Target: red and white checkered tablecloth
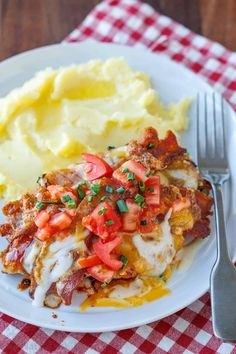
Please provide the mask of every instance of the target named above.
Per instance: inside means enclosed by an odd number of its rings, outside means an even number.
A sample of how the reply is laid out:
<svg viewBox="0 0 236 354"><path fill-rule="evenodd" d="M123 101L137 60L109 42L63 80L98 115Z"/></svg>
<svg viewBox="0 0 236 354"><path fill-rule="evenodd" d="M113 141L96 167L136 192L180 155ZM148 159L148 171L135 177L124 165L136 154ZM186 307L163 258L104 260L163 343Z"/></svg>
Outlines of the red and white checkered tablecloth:
<svg viewBox="0 0 236 354"><path fill-rule="evenodd" d="M126 354L137 353L183 353L187 354L236 353L236 346L229 343L223 343L213 336L211 318L209 293L205 295L189 306L175 314L157 322L132 329L99 334L91 334L69 333L50 330L23 323L4 314L0 314L0 352L12 354L25 353L86 353L90 354L101 353L105 354L122 353ZM69 42L76 42L91 38L99 41L112 42L146 47L155 52L162 52L172 59L191 69L217 89L231 104L236 110L236 53L231 52L219 44L195 34L186 28L167 17L161 15L148 5L135 0L106 0L95 7L83 23L65 39Z"/></svg>

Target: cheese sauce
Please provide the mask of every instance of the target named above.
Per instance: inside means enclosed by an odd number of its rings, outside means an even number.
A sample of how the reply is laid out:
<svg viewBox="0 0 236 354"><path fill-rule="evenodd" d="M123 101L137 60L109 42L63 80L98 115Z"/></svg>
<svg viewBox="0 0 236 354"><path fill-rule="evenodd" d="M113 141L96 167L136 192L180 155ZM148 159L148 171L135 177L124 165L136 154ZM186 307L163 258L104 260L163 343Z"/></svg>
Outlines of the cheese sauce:
<svg viewBox="0 0 236 354"><path fill-rule="evenodd" d="M85 248L84 241L78 241L77 236L69 236L61 240L57 240L49 246L48 251L46 255L42 260L42 266L40 270L40 281L37 286L34 295L33 305L40 307L44 305L45 296L47 292L53 283L58 281L60 277L66 273L72 265L73 259L71 252L72 250Z"/></svg>
<svg viewBox="0 0 236 354"><path fill-rule="evenodd" d="M162 229L162 235L158 241L144 241L141 235L138 234L133 237L133 241L141 257L143 257L146 261L148 266L147 273L157 276L161 275L165 270L168 265L172 262L174 257L176 253L173 237L170 230L169 220L172 210L170 209L166 215L165 219L161 225Z"/></svg>

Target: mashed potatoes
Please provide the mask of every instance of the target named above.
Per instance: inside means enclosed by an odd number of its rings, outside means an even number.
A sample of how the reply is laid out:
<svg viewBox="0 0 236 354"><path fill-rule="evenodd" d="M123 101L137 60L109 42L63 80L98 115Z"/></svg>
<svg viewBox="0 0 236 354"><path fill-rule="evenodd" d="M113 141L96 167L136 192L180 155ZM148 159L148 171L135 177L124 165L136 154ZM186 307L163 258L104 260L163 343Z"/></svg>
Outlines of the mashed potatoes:
<svg viewBox="0 0 236 354"><path fill-rule="evenodd" d="M100 61L92 61L82 65L76 65L56 70L49 68L36 74L34 78L27 82L23 86L12 91L5 97L0 99L0 197L7 199L17 198L21 193L31 189L34 185L37 177L46 171L66 166L71 163L78 161L82 152L86 151L93 152L103 151L109 145L119 146L138 136L140 130L147 126L156 127L162 136L169 128L175 132L185 129L187 125L187 112L190 101L185 99L177 104L171 104L168 109L164 109L158 98L157 94L151 87L149 79L145 74L133 71L123 59L111 59L104 62Z"/></svg>

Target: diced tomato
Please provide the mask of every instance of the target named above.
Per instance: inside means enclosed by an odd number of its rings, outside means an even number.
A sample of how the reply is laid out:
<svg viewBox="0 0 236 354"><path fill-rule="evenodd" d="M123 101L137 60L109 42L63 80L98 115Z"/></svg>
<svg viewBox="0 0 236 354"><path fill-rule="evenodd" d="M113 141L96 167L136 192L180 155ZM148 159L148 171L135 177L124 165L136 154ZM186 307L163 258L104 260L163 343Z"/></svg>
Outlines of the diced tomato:
<svg viewBox="0 0 236 354"><path fill-rule="evenodd" d="M182 210L185 209L189 208L191 206L191 202L190 202L189 198L183 197L183 198L175 200L172 205L172 213L174 213Z"/></svg>
<svg viewBox="0 0 236 354"><path fill-rule="evenodd" d="M85 268L92 267L98 265L102 263L100 259L97 255L90 255L92 256L87 256L89 257L79 259L79 263L81 267L81 268Z"/></svg>
<svg viewBox="0 0 236 354"><path fill-rule="evenodd" d="M91 154L86 153L82 154L82 158L88 163L85 166L84 171L86 176L86 180L91 181L100 178L104 176L108 176L108 177L112 175L113 171L109 164L101 158L92 154Z"/></svg>
<svg viewBox="0 0 236 354"><path fill-rule="evenodd" d="M106 238L111 234L118 230L121 226L121 222L119 218L114 210L107 202L103 202L98 205L91 214L85 217L83 217L82 221L82 225L91 231L96 235L101 237L102 238ZM112 224L110 226L109 223L110 220L112 220Z"/></svg>
<svg viewBox="0 0 236 354"><path fill-rule="evenodd" d="M122 262L111 257L111 253L121 242L121 240L118 236L111 241L104 243L103 243L101 239L94 243L93 248L96 255L100 258L102 262L114 270L118 270L123 266Z"/></svg>
<svg viewBox="0 0 236 354"><path fill-rule="evenodd" d="M112 279L114 275L115 272L106 267L107 266L102 265L99 265L88 268L86 270L88 274L97 280L101 282L104 282L109 283Z"/></svg>
<svg viewBox="0 0 236 354"><path fill-rule="evenodd" d="M70 216L65 212L59 212L52 216L48 223L49 225L50 226L57 231L61 231L67 228L71 225L72 220Z"/></svg>
<svg viewBox="0 0 236 354"><path fill-rule="evenodd" d="M146 204L149 204L159 206L160 204L160 176L156 175L156 176L149 177L147 181L145 183L145 200Z"/></svg>
<svg viewBox="0 0 236 354"><path fill-rule="evenodd" d="M47 212L43 210L39 212L34 221L36 225L39 229L42 229L46 224L50 218L50 214Z"/></svg>
<svg viewBox="0 0 236 354"><path fill-rule="evenodd" d="M122 213L122 227L124 231L133 231L137 229L137 224L140 223L140 219L141 207L131 199L127 199L126 202L126 204L128 208L128 212L124 213Z"/></svg>
<svg viewBox="0 0 236 354"><path fill-rule="evenodd" d="M54 231L49 225L46 225L44 228L40 229L39 228L35 234L35 238L36 236L39 240L43 241L46 241L48 239L53 235Z"/></svg>
<svg viewBox="0 0 236 354"><path fill-rule="evenodd" d="M145 182L148 178L146 175L147 171L148 171L142 164L132 160L128 160L130 161L127 161L123 164L116 170L113 173L113 177L117 182L121 184L125 187L129 187L133 185L132 181L127 181L128 175L129 172L134 173L136 180ZM128 172L121 172L125 169L128 169Z"/></svg>

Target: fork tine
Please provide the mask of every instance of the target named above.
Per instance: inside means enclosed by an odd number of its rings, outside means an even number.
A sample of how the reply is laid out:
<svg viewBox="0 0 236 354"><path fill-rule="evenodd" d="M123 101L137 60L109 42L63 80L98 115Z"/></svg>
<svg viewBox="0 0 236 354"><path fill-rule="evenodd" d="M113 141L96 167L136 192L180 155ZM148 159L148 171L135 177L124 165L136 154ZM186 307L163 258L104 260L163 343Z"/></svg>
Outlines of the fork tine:
<svg viewBox="0 0 236 354"><path fill-rule="evenodd" d="M207 156L209 152L209 147L208 130L208 122L209 124L208 120L210 119L208 119L207 102L207 93L205 93L204 96L204 112L205 116L204 123L205 141L205 156Z"/></svg>
<svg viewBox="0 0 236 354"><path fill-rule="evenodd" d="M225 119L224 104L224 100L222 95L221 100L221 112L222 128L222 147L223 147L222 156L223 160L226 156L226 148L225 133L226 135L225 126Z"/></svg>
<svg viewBox="0 0 236 354"><path fill-rule="evenodd" d="M217 155L217 129L216 112L216 106L215 91L212 96L213 110L213 140L214 144L213 149L213 155Z"/></svg>
<svg viewBox="0 0 236 354"><path fill-rule="evenodd" d="M197 130L196 128L197 136L197 160L199 165L201 153L200 148L200 136L199 132L200 126L199 122L200 116L200 101L199 92L197 95Z"/></svg>

